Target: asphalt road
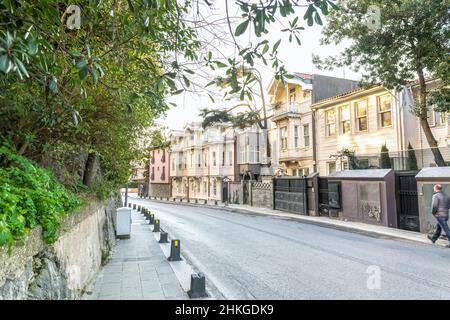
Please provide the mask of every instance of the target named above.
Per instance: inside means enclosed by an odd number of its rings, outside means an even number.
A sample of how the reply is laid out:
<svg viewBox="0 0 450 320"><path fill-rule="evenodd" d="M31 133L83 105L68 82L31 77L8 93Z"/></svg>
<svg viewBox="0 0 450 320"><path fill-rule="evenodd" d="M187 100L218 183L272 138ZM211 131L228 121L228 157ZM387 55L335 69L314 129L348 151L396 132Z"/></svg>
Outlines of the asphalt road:
<svg viewBox="0 0 450 320"><path fill-rule="evenodd" d="M182 253L195 268L206 275L209 290L215 298L236 299L450 299L450 249L424 244L404 241L396 239L386 239L309 224L290 219L231 212L224 210L131 199L132 202L146 203L161 221L161 227L169 233L169 237L180 239Z"/></svg>

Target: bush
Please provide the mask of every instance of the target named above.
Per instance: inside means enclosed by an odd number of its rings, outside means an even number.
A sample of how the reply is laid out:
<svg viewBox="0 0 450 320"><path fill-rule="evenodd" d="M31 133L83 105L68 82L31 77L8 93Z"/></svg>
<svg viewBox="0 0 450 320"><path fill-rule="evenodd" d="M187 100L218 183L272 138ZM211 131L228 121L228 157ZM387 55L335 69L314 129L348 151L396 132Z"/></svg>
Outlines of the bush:
<svg viewBox="0 0 450 320"><path fill-rule="evenodd" d="M61 184L57 182L49 170L38 166L24 157L18 155L6 146L4 144L0 149L0 158L2 165L0 169L0 246L7 244L11 247L18 242L22 243L26 238L31 228L41 225L43 229L43 238L48 243L54 243L57 238L57 231L61 223L61 217L75 208L81 205L81 199L69 191Z"/></svg>

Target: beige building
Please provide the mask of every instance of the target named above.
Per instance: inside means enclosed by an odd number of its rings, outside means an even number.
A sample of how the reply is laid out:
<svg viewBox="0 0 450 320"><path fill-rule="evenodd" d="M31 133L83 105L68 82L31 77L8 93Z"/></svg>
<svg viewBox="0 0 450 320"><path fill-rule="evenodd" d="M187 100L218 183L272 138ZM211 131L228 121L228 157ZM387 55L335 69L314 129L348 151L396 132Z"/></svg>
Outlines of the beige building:
<svg viewBox="0 0 450 320"><path fill-rule="evenodd" d="M276 125L272 138L275 140L272 146L275 164L287 175L296 176L308 175L316 170L316 164L314 160L315 147L313 134L314 130L313 114L310 106L317 100L329 97L335 94L347 91L356 87L356 81L324 76L300 73L294 73L295 77L287 80L285 84L278 80L273 79L268 88L273 115L271 119Z"/></svg>
<svg viewBox="0 0 450 320"><path fill-rule="evenodd" d="M170 178L173 197L194 199L217 200L222 200L222 189L224 182L222 181L226 176L233 182L235 178L235 155L234 132L230 125L216 125L206 129L202 129L201 122L193 122L186 125L183 130L175 130L170 133L169 138L171 145L170 149L171 159Z"/></svg>
<svg viewBox="0 0 450 320"><path fill-rule="evenodd" d="M388 149L392 168L399 170L408 170L407 151L409 142L415 151L418 168L435 166L433 157L419 123L419 119L411 113L415 88L413 84L401 91L389 90L381 86L374 86L370 88L362 88L319 101L312 105L315 121L315 134L317 145L315 157L319 174L326 176L333 172L349 169L356 165L360 168L379 168L381 147L384 143ZM433 133L446 160L450 160L450 154L448 150L449 126L446 114L429 111L429 122ZM343 149L354 153L354 161L344 154Z"/></svg>

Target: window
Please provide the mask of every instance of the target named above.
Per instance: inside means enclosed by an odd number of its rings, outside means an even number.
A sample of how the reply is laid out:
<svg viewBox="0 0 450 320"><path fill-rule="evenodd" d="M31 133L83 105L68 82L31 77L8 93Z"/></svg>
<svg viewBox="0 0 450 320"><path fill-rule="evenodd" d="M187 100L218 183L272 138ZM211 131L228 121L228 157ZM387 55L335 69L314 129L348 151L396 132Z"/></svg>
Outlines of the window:
<svg viewBox="0 0 450 320"><path fill-rule="evenodd" d="M222 155L222 166L225 166L225 153L223 150Z"/></svg>
<svg viewBox="0 0 450 320"><path fill-rule="evenodd" d="M200 193L200 190L201 184L199 180L196 184L197 188L197 193Z"/></svg>
<svg viewBox="0 0 450 320"><path fill-rule="evenodd" d="M327 136L331 136L335 134L335 111L334 109L330 109L325 112L326 122L326 134Z"/></svg>
<svg viewBox="0 0 450 320"><path fill-rule="evenodd" d="M289 102L291 105L295 103L296 99L296 95L295 91L296 92L295 88L291 88L290 90L289 88Z"/></svg>
<svg viewBox="0 0 450 320"><path fill-rule="evenodd" d="M298 126L294 126L294 147L297 148L298 146Z"/></svg>
<svg viewBox="0 0 450 320"><path fill-rule="evenodd" d="M215 180L214 179L213 186L213 194L215 197L217 190L217 184Z"/></svg>
<svg viewBox="0 0 450 320"><path fill-rule="evenodd" d="M392 126L392 115L391 98L389 94L381 96L379 96L377 100L378 106L379 118L379 122L381 127L387 127Z"/></svg>
<svg viewBox="0 0 450 320"><path fill-rule="evenodd" d="M258 163L259 161L259 146L255 145L251 145L249 148L249 163Z"/></svg>
<svg viewBox="0 0 450 320"><path fill-rule="evenodd" d="M296 176L308 176L309 174L309 168L301 168L293 170L293 175Z"/></svg>
<svg viewBox="0 0 450 320"><path fill-rule="evenodd" d="M370 163L369 159L358 159L358 167L362 169L368 169L370 164Z"/></svg>
<svg viewBox="0 0 450 320"><path fill-rule="evenodd" d="M206 193L207 193L207 182L204 181L203 184L203 192Z"/></svg>
<svg viewBox="0 0 450 320"><path fill-rule="evenodd" d="M213 154L213 166L216 166L216 152L213 152L212 156Z"/></svg>
<svg viewBox="0 0 450 320"><path fill-rule="evenodd" d="M303 130L304 146L305 148L310 146L310 137L309 128L309 124L307 124L303 126Z"/></svg>
<svg viewBox="0 0 450 320"><path fill-rule="evenodd" d="M367 131L367 100L361 100L355 104L356 106L357 130L360 131Z"/></svg>
<svg viewBox="0 0 450 320"><path fill-rule="evenodd" d="M281 137L281 149L283 150L287 149L287 127L283 127L280 129Z"/></svg>
<svg viewBox="0 0 450 320"><path fill-rule="evenodd" d="M436 112L435 116L436 120L436 125L445 125L446 123L446 113L444 112Z"/></svg>
<svg viewBox="0 0 450 320"><path fill-rule="evenodd" d="M230 150L229 155L229 165L232 166L233 164L233 154Z"/></svg>
<svg viewBox="0 0 450 320"><path fill-rule="evenodd" d="M197 163L198 167L201 167L201 154L198 154L198 158L197 156L198 160L198 165Z"/></svg>
<svg viewBox="0 0 450 320"><path fill-rule="evenodd" d="M345 134L350 132L350 106L348 105L344 106L343 105L340 109L340 113L341 129L342 134Z"/></svg>
<svg viewBox="0 0 450 320"><path fill-rule="evenodd" d="M342 170L348 170L349 169L348 165L348 161L343 161L342 164Z"/></svg>
<svg viewBox="0 0 450 320"><path fill-rule="evenodd" d="M334 162L329 162L328 165L328 174L330 174L336 172L336 163Z"/></svg>

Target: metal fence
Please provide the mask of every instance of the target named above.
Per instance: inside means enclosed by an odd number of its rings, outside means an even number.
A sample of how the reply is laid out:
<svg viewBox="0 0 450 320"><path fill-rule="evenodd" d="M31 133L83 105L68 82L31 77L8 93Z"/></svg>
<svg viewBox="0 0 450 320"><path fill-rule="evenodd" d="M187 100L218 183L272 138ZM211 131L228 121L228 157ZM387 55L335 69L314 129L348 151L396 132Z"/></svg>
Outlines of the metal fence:
<svg viewBox="0 0 450 320"><path fill-rule="evenodd" d="M434 167L438 166L435 160L435 156L432 149L428 148L429 149L413 149L404 151L400 151L372 154L356 154L352 156L346 156L342 159L346 161L350 170L365 169L390 168L397 170L419 170L425 167ZM450 166L450 147L443 147L438 148L444 160L446 166ZM386 161L387 157L390 161Z"/></svg>

